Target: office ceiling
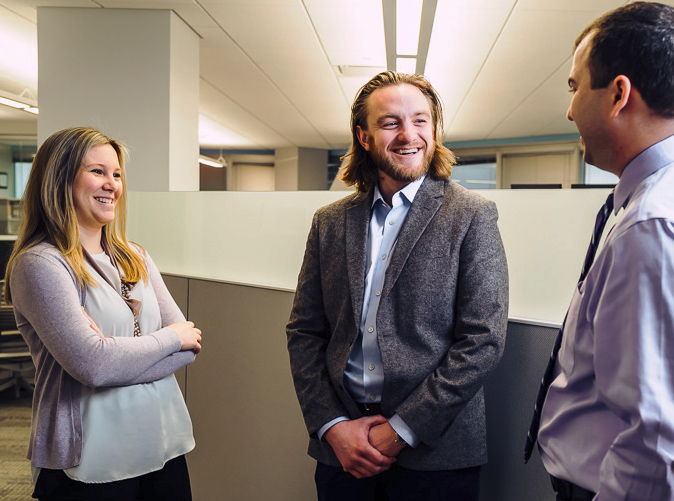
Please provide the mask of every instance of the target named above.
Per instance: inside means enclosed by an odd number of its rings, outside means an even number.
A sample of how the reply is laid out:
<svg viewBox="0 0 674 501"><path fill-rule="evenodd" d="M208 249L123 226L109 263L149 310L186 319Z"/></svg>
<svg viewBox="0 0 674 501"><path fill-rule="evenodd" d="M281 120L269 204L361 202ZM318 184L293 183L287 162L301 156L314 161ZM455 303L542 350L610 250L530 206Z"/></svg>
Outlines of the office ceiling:
<svg viewBox="0 0 674 501"><path fill-rule="evenodd" d="M172 9L201 36L200 61L200 146L215 148L272 149L289 146L342 149L350 143L349 121L350 104L358 88L386 65L382 0L0 0L0 91L37 97L37 6L144 9ZM446 111L446 138L449 142L576 133L576 129L565 117L569 99L566 82L571 63L572 44L577 34L599 14L628 2L624 0L438 0L425 73L443 98ZM14 125L23 131L36 117L0 106L0 132L6 136Z"/></svg>

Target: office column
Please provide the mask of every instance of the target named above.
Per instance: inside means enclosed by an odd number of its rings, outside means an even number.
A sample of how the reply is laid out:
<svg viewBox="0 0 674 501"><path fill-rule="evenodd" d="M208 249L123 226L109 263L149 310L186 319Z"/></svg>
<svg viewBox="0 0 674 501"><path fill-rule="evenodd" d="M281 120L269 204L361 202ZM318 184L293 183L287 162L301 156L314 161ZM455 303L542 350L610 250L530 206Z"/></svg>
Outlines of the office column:
<svg viewBox="0 0 674 501"><path fill-rule="evenodd" d="M326 190L328 173L328 154L327 150L308 148L288 147L275 150L275 191L316 190Z"/></svg>
<svg viewBox="0 0 674 501"><path fill-rule="evenodd" d="M148 10L38 7L38 87L39 97L38 138L40 143L55 131L72 126L91 126L120 141L128 148L127 178L129 189L136 191L199 191L198 140L199 73L199 36L170 10Z"/></svg>

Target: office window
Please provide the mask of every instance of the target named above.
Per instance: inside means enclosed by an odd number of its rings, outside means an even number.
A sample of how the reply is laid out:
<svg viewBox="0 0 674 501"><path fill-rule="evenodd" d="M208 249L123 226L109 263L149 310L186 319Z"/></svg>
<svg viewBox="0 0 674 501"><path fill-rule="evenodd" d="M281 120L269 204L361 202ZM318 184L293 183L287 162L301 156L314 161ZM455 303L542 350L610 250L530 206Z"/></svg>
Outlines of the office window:
<svg viewBox="0 0 674 501"><path fill-rule="evenodd" d="M25 189L31 169L32 163L28 162L14 162L14 198L22 198L24 193Z"/></svg>
<svg viewBox="0 0 674 501"><path fill-rule="evenodd" d="M496 160L493 156L487 158L460 158L458 164L453 167L451 179L455 182L469 189L496 189Z"/></svg>
<svg viewBox="0 0 674 501"><path fill-rule="evenodd" d="M330 189L333 183L339 172L342 162L341 158L346 152L346 150L330 150L328 153L328 170L327 189Z"/></svg>
<svg viewBox="0 0 674 501"><path fill-rule="evenodd" d="M592 165L585 163L585 176L584 183L592 185L596 184L599 185L613 185L617 184L619 178L615 175L606 171L600 169Z"/></svg>

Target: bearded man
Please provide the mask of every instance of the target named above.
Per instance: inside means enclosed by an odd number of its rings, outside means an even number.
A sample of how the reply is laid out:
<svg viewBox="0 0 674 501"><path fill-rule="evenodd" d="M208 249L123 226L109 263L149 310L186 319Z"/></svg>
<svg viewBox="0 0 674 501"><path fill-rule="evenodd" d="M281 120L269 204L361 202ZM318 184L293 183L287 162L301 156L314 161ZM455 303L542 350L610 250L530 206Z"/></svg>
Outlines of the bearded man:
<svg viewBox="0 0 674 501"><path fill-rule="evenodd" d="M310 438L309 453L317 461L316 482L319 500L478 500L480 466L487 462L483 383L502 355L507 322L508 282L505 254L497 225L496 205L449 180L455 155L443 145L442 106L436 91L423 76L384 72L371 79L358 93L352 107L351 128L354 140L341 178L358 192L318 210L312 223L287 331L292 376Z"/></svg>

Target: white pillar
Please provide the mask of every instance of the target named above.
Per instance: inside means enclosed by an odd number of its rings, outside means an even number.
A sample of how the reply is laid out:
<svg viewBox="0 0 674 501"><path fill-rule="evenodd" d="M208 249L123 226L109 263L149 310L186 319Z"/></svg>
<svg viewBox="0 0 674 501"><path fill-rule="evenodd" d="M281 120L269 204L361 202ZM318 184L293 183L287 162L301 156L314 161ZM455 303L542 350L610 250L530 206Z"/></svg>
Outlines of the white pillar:
<svg viewBox="0 0 674 501"><path fill-rule="evenodd" d="M199 72L199 38L178 16L168 10L150 10L38 7L38 89L39 97L38 138L39 144L52 133L63 128L82 125L91 126L120 141L128 148L127 179L130 191L195 191L199 190L198 141Z"/></svg>

